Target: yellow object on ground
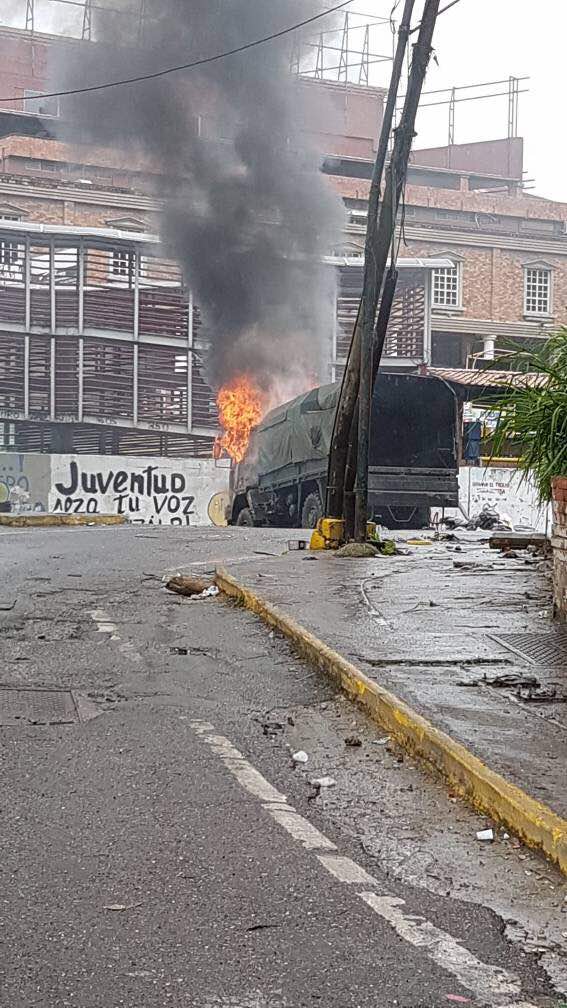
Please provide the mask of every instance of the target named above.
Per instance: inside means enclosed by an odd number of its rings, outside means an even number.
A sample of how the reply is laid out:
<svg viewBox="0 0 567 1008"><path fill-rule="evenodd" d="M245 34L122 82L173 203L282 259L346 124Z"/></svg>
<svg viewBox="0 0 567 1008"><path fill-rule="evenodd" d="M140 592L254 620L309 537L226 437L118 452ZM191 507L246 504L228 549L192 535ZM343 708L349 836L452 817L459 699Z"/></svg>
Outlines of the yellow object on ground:
<svg viewBox="0 0 567 1008"><path fill-rule="evenodd" d="M126 523L125 516L109 514L102 515L98 514L62 514L31 512L27 514L0 514L0 527L44 527L67 526L104 525L121 525Z"/></svg>
<svg viewBox="0 0 567 1008"><path fill-rule="evenodd" d="M238 601L288 638L302 655L317 668L331 676L348 695L362 704L369 714L397 743L441 773L451 788L478 809L511 829L529 845L543 851L567 876L567 821L485 764L467 748L436 727L397 696L384 688L276 606L264 600L222 569L217 569L216 582L221 591Z"/></svg>
<svg viewBox="0 0 567 1008"><path fill-rule="evenodd" d="M341 519L327 518L321 518L318 522L316 528L312 534L310 544L310 550L333 549L338 549L342 544L344 540L344 521Z"/></svg>
<svg viewBox="0 0 567 1008"><path fill-rule="evenodd" d="M321 518L311 536L310 545L310 550L337 549L345 543L344 534L344 520L333 518ZM372 522L367 522L367 539L374 540L376 536L376 523Z"/></svg>

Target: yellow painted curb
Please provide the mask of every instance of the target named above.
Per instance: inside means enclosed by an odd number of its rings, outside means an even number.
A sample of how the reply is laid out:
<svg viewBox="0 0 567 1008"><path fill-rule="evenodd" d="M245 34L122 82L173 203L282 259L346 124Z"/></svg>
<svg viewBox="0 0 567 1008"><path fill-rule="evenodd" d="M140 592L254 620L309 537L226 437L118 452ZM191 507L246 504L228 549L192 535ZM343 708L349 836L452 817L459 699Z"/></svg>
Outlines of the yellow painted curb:
<svg viewBox="0 0 567 1008"><path fill-rule="evenodd" d="M22 515L0 514L0 526L21 528L22 527L78 526L93 525L121 525L126 523L125 517L120 515L60 514L43 514L34 512Z"/></svg>
<svg viewBox="0 0 567 1008"><path fill-rule="evenodd" d="M541 849L567 876L567 821L488 767L465 747L440 730L391 693L366 676L363 672L280 610L240 584L220 567L216 574L216 582L220 590L238 601L288 638L305 658L332 677L352 698L358 700L375 720L403 747L432 766L443 775L453 789L478 809L510 828L530 846Z"/></svg>

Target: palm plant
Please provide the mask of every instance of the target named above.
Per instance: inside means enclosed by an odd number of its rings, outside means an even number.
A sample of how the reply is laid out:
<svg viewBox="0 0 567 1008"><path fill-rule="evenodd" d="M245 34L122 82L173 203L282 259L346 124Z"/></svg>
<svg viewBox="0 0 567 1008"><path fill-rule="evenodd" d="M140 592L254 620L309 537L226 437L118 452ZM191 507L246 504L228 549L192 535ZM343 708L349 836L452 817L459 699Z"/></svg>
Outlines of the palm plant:
<svg viewBox="0 0 567 1008"><path fill-rule="evenodd" d="M510 442L518 449L519 464L526 474L531 473L542 502L551 500L553 477L567 475L567 328L563 328L539 347L528 349L516 347L512 356L506 356L506 363L513 371L530 372L524 383L507 386L490 399L490 409L499 413L493 440L494 455L500 455L505 442ZM534 372L540 373L536 379Z"/></svg>

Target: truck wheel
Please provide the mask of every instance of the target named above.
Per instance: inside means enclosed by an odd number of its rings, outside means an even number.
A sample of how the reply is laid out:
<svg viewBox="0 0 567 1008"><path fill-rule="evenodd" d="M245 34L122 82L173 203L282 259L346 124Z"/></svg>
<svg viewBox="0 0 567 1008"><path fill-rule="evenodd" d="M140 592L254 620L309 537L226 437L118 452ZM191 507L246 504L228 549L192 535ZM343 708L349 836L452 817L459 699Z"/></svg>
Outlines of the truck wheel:
<svg viewBox="0 0 567 1008"><path fill-rule="evenodd" d="M322 516L323 512L321 501L318 493L314 492L307 495L303 504L301 515L301 528L314 529Z"/></svg>
<svg viewBox="0 0 567 1008"><path fill-rule="evenodd" d="M243 508L239 513L237 517L236 524L237 526L241 526L254 527L254 521L252 513L249 508Z"/></svg>

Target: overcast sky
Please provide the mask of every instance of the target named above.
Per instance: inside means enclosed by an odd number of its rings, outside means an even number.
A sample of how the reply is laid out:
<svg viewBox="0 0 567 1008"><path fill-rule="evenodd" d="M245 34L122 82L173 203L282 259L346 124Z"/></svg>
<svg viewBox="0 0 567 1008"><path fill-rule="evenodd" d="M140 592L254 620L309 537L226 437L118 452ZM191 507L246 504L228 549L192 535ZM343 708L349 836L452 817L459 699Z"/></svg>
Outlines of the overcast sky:
<svg viewBox="0 0 567 1008"><path fill-rule="evenodd" d="M507 79L510 75L531 77L519 87L531 89L520 96L519 134L524 136L526 178L535 179L533 193L567 202L567 135L562 114L565 102L565 47L567 36L567 0L487 0L460 0L455 6L440 16L435 37L435 48L439 66L432 62L426 85L430 89ZM455 142L507 136L508 98L504 95L490 100L461 103L456 106ZM441 145L447 142L448 107L423 109L418 122L417 146ZM69 29L79 27L81 12L72 6L37 0L39 30L54 28L53 13L64 14ZM389 17L396 0L352 0L351 11ZM5 24L10 10L17 25L25 23L25 0L0 0L0 18ZM392 37L388 24L375 35L374 44L391 53ZM389 64L374 70L376 83L387 83ZM399 0L394 16L399 19L404 0ZM332 5L331 0L321 0L321 8ZM416 12L421 9L424 0L416 0ZM507 90L505 86L493 90Z"/></svg>
<svg viewBox="0 0 567 1008"><path fill-rule="evenodd" d="M520 95L519 112L519 133L524 136L526 177L535 179L534 193L567 202L567 135L564 116L565 99L567 95L565 46L567 37L567 0L490 0L459 0L456 6L440 16L435 34L435 48L439 66L432 62L426 85L428 89L507 79L510 75L531 77L519 87L529 87L529 93ZM456 105L455 142L507 136L508 108L507 96ZM447 142L448 110L446 106L424 110L419 118L417 146L441 145ZM353 0L352 10L388 16L395 0ZM400 0L395 16L399 18L404 0ZM416 9L422 8L419 0Z"/></svg>

